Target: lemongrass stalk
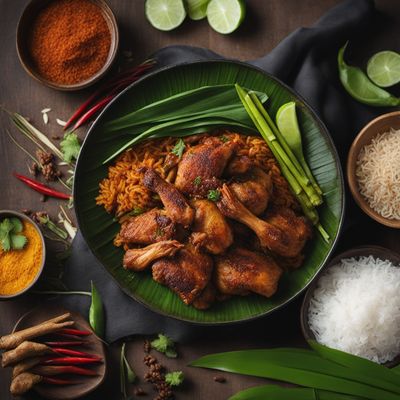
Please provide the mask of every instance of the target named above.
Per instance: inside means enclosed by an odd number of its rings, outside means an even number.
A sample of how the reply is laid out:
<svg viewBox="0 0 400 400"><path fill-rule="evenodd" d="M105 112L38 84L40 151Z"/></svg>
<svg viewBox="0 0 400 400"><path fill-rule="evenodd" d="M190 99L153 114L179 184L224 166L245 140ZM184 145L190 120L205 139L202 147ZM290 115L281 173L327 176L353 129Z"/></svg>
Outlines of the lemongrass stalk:
<svg viewBox="0 0 400 400"><path fill-rule="evenodd" d="M274 122L264 107L259 100L255 92L251 91L253 92L249 92L249 95L264 118L271 129L276 136L279 142L301 175L307 180L309 185L311 185L315 191L316 196L319 200L318 204L312 203L316 206L322 204L323 200L321 196L322 192L320 188L313 177L311 181L308 176L307 172L300 163L290 147ZM312 177L311 171L309 172ZM316 188L314 185L315 182Z"/></svg>

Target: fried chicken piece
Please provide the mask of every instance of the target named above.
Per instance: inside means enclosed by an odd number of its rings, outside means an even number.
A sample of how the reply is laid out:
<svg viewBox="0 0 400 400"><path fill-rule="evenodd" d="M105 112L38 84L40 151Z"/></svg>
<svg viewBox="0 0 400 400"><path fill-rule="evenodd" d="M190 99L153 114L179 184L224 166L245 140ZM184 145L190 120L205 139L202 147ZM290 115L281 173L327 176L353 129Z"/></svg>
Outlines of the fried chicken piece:
<svg viewBox="0 0 400 400"><path fill-rule="evenodd" d="M218 137L208 137L199 144L195 145L185 152L178 166L177 176L175 182L176 187L183 193L191 195L199 195L203 196L207 195L208 191L219 187L221 183L219 179L238 144L234 141L222 142Z"/></svg>
<svg viewBox="0 0 400 400"><path fill-rule="evenodd" d="M269 199L272 193L273 187L272 179L270 175L258 167L254 167L246 174L242 176L238 182L231 183L229 186L232 191L236 196L253 214L258 215L262 214L266 209L268 205Z"/></svg>
<svg viewBox="0 0 400 400"><path fill-rule="evenodd" d="M297 217L292 210L292 215L288 212L281 216L277 215L270 215L268 222L258 218L244 206L225 183L221 190L221 199L217 204L222 214L244 224L254 231L260 242L261 247L268 249L279 255L287 257L295 257L299 255L308 237L307 231L304 227L305 222L304 218ZM294 225L291 230L287 228L290 224L295 225L298 223L304 225L298 232ZM305 235L301 236L302 231Z"/></svg>
<svg viewBox="0 0 400 400"><path fill-rule="evenodd" d="M279 280L282 274L282 270L271 257L264 254L255 252L242 248L232 248L225 254L216 257L215 263L214 280L217 288L221 293L231 295L248 295L251 291L266 297L271 297L277 290Z"/></svg>
<svg viewBox="0 0 400 400"><path fill-rule="evenodd" d="M209 308L214 302L216 299L216 290L214 284L210 281L208 284L198 297L193 301L192 305L197 309L201 310L205 310Z"/></svg>
<svg viewBox="0 0 400 400"><path fill-rule="evenodd" d="M253 165L253 164L252 160L248 157L246 156L242 156L234 155L227 165L224 171L224 175L229 176L241 175L246 173L250 170Z"/></svg>
<svg viewBox="0 0 400 400"><path fill-rule="evenodd" d="M167 215L175 222L181 224L185 227L189 227L192 222L194 217L194 210L190 207L185 198L173 184L167 182L158 175L153 169L144 167L140 172L144 172L143 183L148 189L158 194L165 208Z"/></svg>
<svg viewBox="0 0 400 400"><path fill-rule="evenodd" d="M184 245L175 240L166 240L155 243L149 245L143 248L133 249L128 249L125 254L123 260L123 267L130 270L137 271L141 271L148 267L152 262L160 258L165 257L169 257L174 256L179 249Z"/></svg>
<svg viewBox="0 0 400 400"><path fill-rule="evenodd" d="M166 215L164 210L156 209L156 208L137 216L128 218L122 225L119 235L121 239L124 243L148 244L171 239L174 235L176 230L173 221Z"/></svg>
<svg viewBox="0 0 400 400"><path fill-rule="evenodd" d="M225 218L221 213L215 203L209 200L203 199L198 199L196 200L192 200L191 204L195 210L195 216L192 228L193 232L206 234L204 235L195 235L192 243L196 245L199 244L208 252L214 254L218 254L222 253L232 244L234 239L231 228Z"/></svg>
<svg viewBox="0 0 400 400"><path fill-rule="evenodd" d="M152 267L153 279L157 282L168 287L178 294L184 303L189 305L200 295L207 285L210 280L213 266L213 262L210 256L197 250L193 245L187 244L172 258L162 258L155 262Z"/></svg>

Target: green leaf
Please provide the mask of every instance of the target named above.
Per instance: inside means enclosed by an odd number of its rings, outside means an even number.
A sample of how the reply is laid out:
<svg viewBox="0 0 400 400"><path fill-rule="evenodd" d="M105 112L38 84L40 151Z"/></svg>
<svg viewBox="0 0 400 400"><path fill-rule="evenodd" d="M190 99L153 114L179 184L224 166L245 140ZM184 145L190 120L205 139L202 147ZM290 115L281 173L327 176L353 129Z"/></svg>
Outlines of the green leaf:
<svg viewBox="0 0 400 400"><path fill-rule="evenodd" d="M25 236L21 235L19 235L11 234L10 237L11 243L11 247L16 250L20 250L23 249L27 242L27 238Z"/></svg>
<svg viewBox="0 0 400 400"><path fill-rule="evenodd" d="M209 190L207 197L210 200L216 202L220 199L220 192L217 188L216 190Z"/></svg>
<svg viewBox="0 0 400 400"><path fill-rule="evenodd" d="M7 234L6 235L2 237L1 242L2 247L5 252L11 250L11 241L10 236L11 235Z"/></svg>
<svg viewBox="0 0 400 400"><path fill-rule="evenodd" d="M77 159L81 147L77 136L74 132L70 132L65 134L63 139L60 143L61 150L63 155L63 159L68 163L70 163L73 159Z"/></svg>
<svg viewBox="0 0 400 400"><path fill-rule="evenodd" d="M195 186L199 186L201 184L202 180L201 176L197 176L194 180L193 183Z"/></svg>
<svg viewBox="0 0 400 400"><path fill-rule="evenodd" d="M10 235L14 228L14 226L10 218L5 218L0 224L0 237L1 245L4 251L8 251L12 249L12 244Z"/></svg>
<svg viewBox="0 0 400 400"><path fill-rule="evenodd" d="M180 160L182 156L185 149L185 144L183 140L179 138L174 147L171 151L171 153L175 154Z"/></svg>
<svg viewBox="0 0 400 400"><path fill-rule="evenodd" d="M178 386L182 384L184 380L184 375L182 371L176 371L168 373L165 376L165 381L171 386Z"/></svg>
<svg viewBox="0 0 400 400"><path fill-rule="evenodd" d="M91 280L91 300L92 298L91 305L89 311L89 320L90 324L97 336L103 339L105 328L105 321L104 314L103 305L100 294L95 286Z"/></svg>
<svg viewBox="0 0 400 400"><path fill-rule="evenodd" d="M10 220L13 226L12 233L19 233L23 230L23 226L22 222L19 218L15 217L14 217L10 219Z"/></svg>
<svg viewBox="0 0 400 400"><path fill-rule="evenodd" d="M156 350L160 352L165 354L168 357L172 358L176 358L177 354L175 350L175 345L171 338L166 335L162 334L159 334L157 339L153 340L151 343L151 347Z"/></svg>

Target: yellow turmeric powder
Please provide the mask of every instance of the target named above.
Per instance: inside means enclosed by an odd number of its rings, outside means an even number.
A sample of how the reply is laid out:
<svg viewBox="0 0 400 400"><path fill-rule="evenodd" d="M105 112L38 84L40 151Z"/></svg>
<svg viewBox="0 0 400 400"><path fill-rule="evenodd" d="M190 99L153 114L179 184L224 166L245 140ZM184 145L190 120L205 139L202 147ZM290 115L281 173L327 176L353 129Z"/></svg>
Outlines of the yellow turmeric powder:
<svg viewBox="0 0 400 400"><path fill-rule="evenodd" d="M11 250L6 252L2 250L0 245L0 295L10 295L18 293L28 286L36 277L41 265L43 251L41 238L35 227L29 222L23 220L23 230L21 233L27 238L27 242L25 246L22 250Z"/></svg>

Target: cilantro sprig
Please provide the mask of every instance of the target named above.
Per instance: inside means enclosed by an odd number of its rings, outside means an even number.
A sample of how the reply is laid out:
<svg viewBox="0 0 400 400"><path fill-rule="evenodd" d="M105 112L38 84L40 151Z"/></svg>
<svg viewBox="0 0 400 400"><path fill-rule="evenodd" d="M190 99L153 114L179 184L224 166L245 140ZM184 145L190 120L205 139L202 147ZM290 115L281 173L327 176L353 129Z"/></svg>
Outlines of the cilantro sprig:
<svg viewBox="0 0 400 400"><path fill-rule="evenodd" d="M60 143L61 153L62 151L64 161L70 164L72 160L77 158L79 154L80 148L81 147L78 138L76 134L72 132L69 132L65 134L63 139Z"/></svg>
<svg viewBox="0 0 400 400"><path fill-rule="evenodd" d="M171 358L175 358L177 357L177 353L175 349L175 345L171 338L170 339L167 335L161 334L159 334L157 339L153 340L151 343L151 347L156 350L160 352L165 354L167 357Z"/></svg>
<svg viewBox="0 0 400 400"><path fill-rule="evenodd" d="M165 376L165 381L171 386L178 386L182 384L184 380L184 375L182 371L172 371L174 372L167 373Z"/></svg>
<svg viewBox="0 0 400 400"><path fill-rule="evenodd" d="M171 153L175 155L176 155L180 160L182 156L186 146L183 140L181 139L179 139L176 143L172 150L171 149Z"/></svg>
<svg viewBox="0 0 400 400"><path fill-rule="evenodd" d="M22 235L23 225L20 219L15 217L10 218L5 218L0 224L0 243L2 248L5 252L12 250L19 250L23 249L27 242L26 236Z"/></svg>
<svg viewBox="0 0 400 400"><path fill-rule="evenodd" d="M220 199L220 191L217 189L213 190L209 190L207 197L210 200L216 202Z"/></svg>

